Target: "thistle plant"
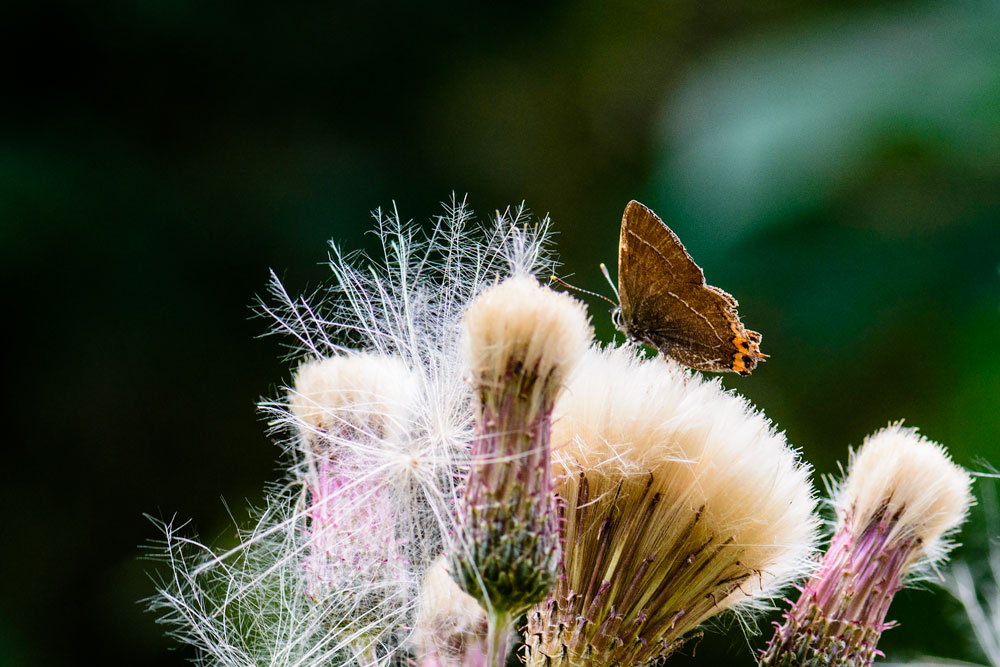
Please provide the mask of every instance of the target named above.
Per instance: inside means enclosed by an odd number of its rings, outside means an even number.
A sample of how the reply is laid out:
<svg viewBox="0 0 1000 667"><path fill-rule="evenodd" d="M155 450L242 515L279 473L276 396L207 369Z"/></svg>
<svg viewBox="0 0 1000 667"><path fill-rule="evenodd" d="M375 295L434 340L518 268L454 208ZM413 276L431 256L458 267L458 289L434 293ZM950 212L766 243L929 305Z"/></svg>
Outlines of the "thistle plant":
<svg viewBox="0 0 1000 667"><path fill-rule="evenodd" d="M871 664L879 653L876 647L882 633L892 625L885 620L893 596L903 586L905 577L919 567L927 568L941 561L952 546L947 538L963 523L972 502L970 476L951 461L943 447L896 423L870 436L858 451L852 452L846 479L834 490L834 501L838 519L834 536L818 568L786 615L764 654L760 664L770 666L824 666L863 667Z"/></svg>
<svg viewBox="0 0 1000 667"><path fill-rule="evenodd" d="M469 476L458 511L461 546L452 553L453 574L460 586L486 608L489 622L489 664L503 665L513 620L546 595L554 582L560 556L556 509L552 493L550 454L551 413L569 372L590 343L591 332L583 306L573 298L540 285L534 278L516 276L482 293L471 305L465 317L466 349L476 403L476 426Z"/></svg>
<svg viewBox="0 0 1000 667"><path fill-rule="evenodd" d="M738 396L667 359L644 359L633 346L594 349L588 317L582 304L537 282L554 267L546 251L547 221L531 225L523 208L498 214L491 225L474 226L464 202L453 201L425 232L392 213L376 212L377 257L331 250L332 285L306 298L292 297L276 278L262 309L291 343L292 378L282 395L261 405L285 454L283 479L271 486L232 549L214 549L166 522L161 556L170 566L151 604L178 639L197 647L199 663L228 666L503 667L516 631L526 642L521 658L532 667L638 667L669 659L707 620L729 609L750 627L750 613L768 606L781 588L812 569L817 525L808 467L764 415ZM873 436L851 457L849 478L837 489L838 529L830 548L764 655L764 665L868 665L892 595L912 569L941 561L970 501L967 477L939 447L896 425Z"/></svg>
<svg viewBox="0 0 1000 667"><path fill-rule="evenodd" d="M380 255L372 257L331 248L332 285L307 297L293 297L275 277L261 309L274 322L273 331L291 341L291 357L302 362L287 395L261 404L286 452L286 478L271 488L235 547L221 551L184 534L183 526L160 524L166 538L159 552L169 567L150 606L178 640L196 646L201 662L223 665L384 665L411 652L421 582L434 559L459 549L455 507L466 480L476 421L466 367L462 362L463 318L474 296L507 277L550 273L552 264L546 252L547 220L531 224L523 207L500 213L487 225L474 224L464 201L453 201L426 231L401 219L397 212L375 212L375 231L382 245Z"/></svg>
<svg viewBox="0 0 1000 667"><path fill-rule="evenodd" d="M534 666L607 665L638 666L673 654L701 622L726 609L750 607L803 571L817 529L808 469L769 422L743 400L724 391L721 387L662 359L638 360L630 348L589 351L556 407L554 436L559 474L556 490L564 503L564 562L557 586L528 616L528 664Z"/></svg>

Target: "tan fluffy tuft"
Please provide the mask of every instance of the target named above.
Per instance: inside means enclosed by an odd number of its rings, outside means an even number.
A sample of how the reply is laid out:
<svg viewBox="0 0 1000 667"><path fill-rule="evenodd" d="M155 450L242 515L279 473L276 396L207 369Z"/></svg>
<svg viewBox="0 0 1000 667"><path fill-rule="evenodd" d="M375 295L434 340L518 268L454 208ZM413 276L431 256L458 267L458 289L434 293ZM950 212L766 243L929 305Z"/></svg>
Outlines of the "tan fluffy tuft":
<svg viewBox="0 0 1000 667"><path fill-rule="evenodd" d="M856 531L864 530L868 519L877 515L885 508L889 515L900 513L889 540L916 538L922 542L922 556L924 560L934 561L946 554L950 546L944 538L958 528L964 520L973 501L970 475L952 461L944 447L920 435L916 429L893 424L869 436L858 450L852 451L847 478L835 494L839 517L842 523L850 514Z"/></svg>
<svg viewBox="0 0 1000 667"><path fill-rule="evenodd" d="M639 551L663 554L678 526L703 508L699 530L732 540L727 548L741 551L740 566L755 573L718 604L717 611L773 591L801 574L815 543L817 527L809 469L770 422L743 399L725 391L717 380L709 381L665 359L637 360L628 349L591 350L579 365L554 413L554 472L567 481L584 471L591 486L591 496L613 493L620 480L643 485L652 476L654 487L662 496L656 511L661 515L662 529L646 535Z"/></svg>
<svg viewBox="0 0 1000 667"><path fill-rule="evenodd" d="M402 361L381 355L358 353L309 361L301 365L295 373L293 387L288 394L290 411L304 443L313 449L325 436L332 435L354 439L361 437L371 440L387 439L404 430L416 396L417 386L414 376Z"/></svg>
<svg viewBox="0 0 1000 667"><path fill-rule="evenodd" d="M515 276L485 291L475 299L465 315L465 340L466 358L478 384L488 387L500 386L515 372L522 370L535 374L541 380L539 389L543 398L553 399L563 385L568 373L590 344L592 332L584 305L569 295L549 289L530 276Z"/></svg>
<svg viewBox="0 0 1000 667"><path fill-rule="evenodd" d="M447 559L442 556L433 563L426 573L420 595L420 601L414 635L412 640L418 655L422 657L432 657L442 664L461 664L465 653L485 649L486 613L476 600L461 589L453 580L448 572Z"/></svg>

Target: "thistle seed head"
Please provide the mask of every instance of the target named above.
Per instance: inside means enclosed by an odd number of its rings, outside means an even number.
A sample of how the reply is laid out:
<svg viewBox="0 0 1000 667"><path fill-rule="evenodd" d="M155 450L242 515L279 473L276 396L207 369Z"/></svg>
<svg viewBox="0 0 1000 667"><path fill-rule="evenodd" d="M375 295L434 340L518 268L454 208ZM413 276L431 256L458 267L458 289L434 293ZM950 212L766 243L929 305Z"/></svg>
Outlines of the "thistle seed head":
<svg viewBox="0 0 1000 667"><path fill-rule="evenodd" d="M849 527L855 539L866 529L866 525L880 515L896 517L886 538L889 543L913 540L920 545L911 557L926 563L937 561L945 557L952 546L947 539L964 521L973 500L970 475L952 461L945 448L921 435L915 428L905 428L897 422L869 436L858 450L851 452L847 478L834 493L834 503L838 513L838 531Z"/></svg>
<svg viewBox="0 0 1000 667"><path fill-rule="evenodd" d="M584 304L570 296L544 286L531 276L514 276L485 291L473 301L464 318L465 330L464 347L473 383L481 393L503 388L523 374L538 379L531 383L531 403L551 406L555 398L562 389L568 372L589 346L592 334Z"/></svg>
<svg viewBox="0 0 1000 667"><path fill-rule="evenodd" d="M544 597L553 583L559 555L558 534L551 484L549 439L551 410L568 374L589 343L591 332L583 306L570 296L550 290L528 276L515 276L483 292L470 306L465 317L465 346L477 400L476 434L473 440L471 468L458 513L460 543L452 554L453 575L461 587L491 611L506 617L516 616Z"/></svg>
<svg viewBox="0 0 1000 667"><path fill-rule="evenodd" d="M847 477L834 491L838 519L835 534L818 567L791 608L764 653L762 664L770 667L819 664L849 667L868 667L879 654L876 647L883 631L892 626L885 620L891 601L915 566L941 561L951 547L946 538L962 524L972 501L970 475L952 462L943 447L919 435L917 431L894 424L868 437L860 449L851 453Z"/></svg>
<svg viewBox="0 0 1000 667"><path fill-rule="evenodd" d="M664 359L638 360L629 348L588 351L555 408L553 435L557 493L563 501L563 572L555 590L529 613L529 665L639 665L670 655L702 621L728 608L753 606L801 572L813 547L817 525L808 469L766 419L740 398Z"/></svg>

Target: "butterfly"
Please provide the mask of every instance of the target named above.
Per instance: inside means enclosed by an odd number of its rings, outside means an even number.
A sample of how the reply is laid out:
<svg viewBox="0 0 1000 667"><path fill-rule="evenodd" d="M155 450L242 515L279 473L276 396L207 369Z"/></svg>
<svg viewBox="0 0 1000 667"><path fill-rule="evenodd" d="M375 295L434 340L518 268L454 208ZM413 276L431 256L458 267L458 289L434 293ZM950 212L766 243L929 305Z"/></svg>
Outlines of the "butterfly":
<svg viewBox="0 0 1000 667"><path fill-rule="evenodd" d="M738 303L730 294L706 283L703 271L692 259L676 235L651 209L634 200L626 206L622 221L619 250L618 287L619 304L611 314L615 325L631 340L647 344L684 365L697 370L717 372L734 372L749 376L759 362L769 357L760 351L761 333L745 329L736 311Z"/></svg>

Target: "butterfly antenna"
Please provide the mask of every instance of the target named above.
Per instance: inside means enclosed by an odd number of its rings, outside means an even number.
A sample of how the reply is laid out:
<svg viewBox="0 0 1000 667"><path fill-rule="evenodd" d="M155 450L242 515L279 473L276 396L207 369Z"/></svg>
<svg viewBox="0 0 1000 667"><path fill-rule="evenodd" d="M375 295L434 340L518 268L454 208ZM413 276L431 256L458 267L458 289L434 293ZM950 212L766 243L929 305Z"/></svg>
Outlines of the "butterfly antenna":
<svg viewBox="0 0 1000 667"><path fill-rule="evenodd" d="M550 276L550 282L555 282L569 289L591 295L597 297L606 301L617 308L618 304L604 296L598 293L574 286L569 284L555 276Z"/></svg>
<svg viewBox="0 0 1000 667"><path fill-rule="evenodd" d="M617 286L612 280L610 276L606 265L602 262L600 265L601 270L604 276L611 288L615 294L616 298L620 301L620 297Z"/></svg>

